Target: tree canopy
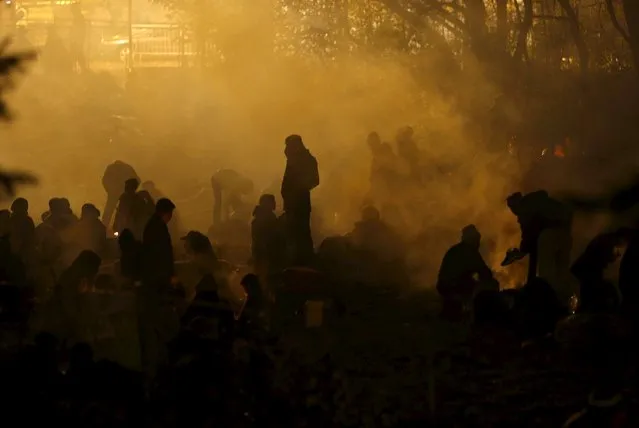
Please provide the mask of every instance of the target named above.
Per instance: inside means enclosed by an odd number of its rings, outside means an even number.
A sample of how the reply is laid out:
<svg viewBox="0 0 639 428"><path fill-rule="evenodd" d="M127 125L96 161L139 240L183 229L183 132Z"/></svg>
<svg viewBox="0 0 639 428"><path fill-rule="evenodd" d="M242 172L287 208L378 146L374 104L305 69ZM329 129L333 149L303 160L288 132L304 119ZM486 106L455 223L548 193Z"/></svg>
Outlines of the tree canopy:
<svg viewBox="0 0 639 428"><path fill-rule="evenodd" d="M434 55L444 61L462 62L466 55L471 54L483 64L509 70L522 63L533 63L560 69L576 69L586 74L592 69L617 71L629 68L637 61L639 46L639 4L632 0L391 0L279 0L255 2L241 1L229 3L216 0L157 0L190 24L198 34L200 51L208 50L211 57L228 59L241 53L243 47L255 53L257 44L270 53L309 54L328 58L365 51L386 54L397 52Z"/></svg>

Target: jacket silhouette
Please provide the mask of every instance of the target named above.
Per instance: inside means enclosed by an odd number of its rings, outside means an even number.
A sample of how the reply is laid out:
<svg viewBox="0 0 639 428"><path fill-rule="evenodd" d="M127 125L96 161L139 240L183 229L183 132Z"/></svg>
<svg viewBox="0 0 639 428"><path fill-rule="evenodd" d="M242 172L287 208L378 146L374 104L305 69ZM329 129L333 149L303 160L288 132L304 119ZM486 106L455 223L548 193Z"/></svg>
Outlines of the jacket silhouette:
<svg viewBox="0 0 639 428"><path fill-rule="evenodd" d="M305 264L312 258L314 250L310 226L311 204L310 191L319 185L318 165L316 160L304 145L302 139L299 135L290 135L285 142L286 146L285 153L287 160L286 170L283 178L281 190L286 216L288 241L293 263Z"/></svg>

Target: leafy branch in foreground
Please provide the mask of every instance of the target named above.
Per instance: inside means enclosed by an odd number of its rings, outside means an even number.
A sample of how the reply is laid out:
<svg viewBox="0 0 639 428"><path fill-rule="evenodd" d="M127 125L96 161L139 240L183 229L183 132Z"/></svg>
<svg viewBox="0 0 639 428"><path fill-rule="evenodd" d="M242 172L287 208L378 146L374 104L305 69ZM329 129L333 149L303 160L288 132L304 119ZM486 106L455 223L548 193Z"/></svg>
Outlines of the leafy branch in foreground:
<svg viewBox="0 0 639 428"><path fill-rule="evenodd" d="M3 98L6 92L14 88L13 79L12 79L16 71L23 72L25 63L30 60L34 60L37 56L36 51L30 51L15 53L7 53L8 48L11 43L10 39L5 39L0 42L0 119L7 120L11 118L6 103Z"/></svg>
<svg viewBox="0 0 639 428"><path fill-rule="evenodd" d="M10 120L11 118L8 108L4 99L6 92L14 87L12 78L15 72L23 72L26 61L35 59L37 55L36 51L31 51L16 53L8 53L7 50L10 44L10 39L5 39L0 44L0 120ZM25 184L34 184L38 181L33 175L23 172L9 172L0 170L0 189L5 196L13 197L17 186Z"/></svg>

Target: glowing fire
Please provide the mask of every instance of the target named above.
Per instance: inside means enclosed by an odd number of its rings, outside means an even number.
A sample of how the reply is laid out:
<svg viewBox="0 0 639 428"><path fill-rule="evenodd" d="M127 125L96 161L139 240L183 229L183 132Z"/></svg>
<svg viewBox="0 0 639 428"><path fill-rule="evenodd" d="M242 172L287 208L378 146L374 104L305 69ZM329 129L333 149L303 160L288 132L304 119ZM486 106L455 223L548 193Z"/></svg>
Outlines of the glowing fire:
<svg viewBox="0 0 639 428"><path fill-rule="evenodd" d="M565 157L565 153L564 148L563 146L558 144L559 145L555 145L553 152L554 157L563 158Z"/></svg>

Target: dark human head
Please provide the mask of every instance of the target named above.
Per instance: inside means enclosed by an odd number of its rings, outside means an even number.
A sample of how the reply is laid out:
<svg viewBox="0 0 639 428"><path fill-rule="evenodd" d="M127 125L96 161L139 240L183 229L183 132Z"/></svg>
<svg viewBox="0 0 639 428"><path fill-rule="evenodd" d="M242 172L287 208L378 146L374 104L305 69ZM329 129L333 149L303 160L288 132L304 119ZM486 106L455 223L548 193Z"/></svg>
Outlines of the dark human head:
<svg viewBox="0 0 639 428"><path fill-rule="evenodd" d="M165 223L168 223L172 219L174 210L176 208L173 202L167 198L162 198L157 201L156 205L155 210L156 215L160 216Z"/></svg>
<svg viewBox="0 0 639 428"><path fill-rule="evenodd" d="M186 250L188 254L197 255L213 254L213 248L211 243L208 237L201 233L197 231L189 231L187 235L181 238L184 242Z"/></svg>
<svg viewBox="0 0 639 428"><path fill-rule="evenodd" d="M247 295L249 299L262 299L262 292L259 279L257 275L253 274L247 274L241 279L241 284L244 288Z"/></svg>
<svg viewBox="0 0 639 428"><path fill-rule="evenodd" d="M479 249L481 241L481 234L473 224L467 226L462 229L461 241L475 248Z"/></svg>
<svg viewBox="0 0 639 428"><path fill-rule="evenodd" d="M513 214L518 215L520 204L523 198L523 194L520 192L516 192L512 194L506 199L506 201L507 205Z"/></svg>
<svg viewBox="0 0 639 428"><path fill-rule="evenodd" d="M264 194L260 196L259 201L259 206L264 209L270 211L274 211L276 208L276 200L274 195L270 194Z"/></svg>
<svg viewBox="0 0 639 428"><path fill-rule="evenodd" d="M100 215L100 211L92 204L85 204L82 206L81 213L81 218L86 219L99 219Z"/></svg>
<svg viewBox="0 0 639 428"><path fill-rule="evenodd" d="M285 154L287 158L293 157L304 151L305 147L301 136L294 134L288 136L285 140Z"/></svg>
<svg viewBox="0 0 639 428"><path fill-rule="evenodd" d="M83 250L73 262L71 266L73 268L77 271L80 277L92 279L96 276L99 270L102 261L100 257L95 252L88 250Z"/></svg>
<svg viewBox="0 0 639 428"><path fill-rule="evenodd" d="M52 214L59 214L63 205L60 198L53 198L48 201L49 208L49 212Z"/></svg>
<svg viewBox="0 0 639 428"><path fill-rule="evenodd" d="M128 193L135 193L137 190L140 184L138 180L134 178L132 178L125 181L125 192Z"/></svg>
<svg viewBox="0 0 639 428"><path fill-rule="evenodd" d="M362 209L361 216L361 220L366 222L371 221L376 221L380 220L380 214L378 209L373 206L367 206Z"/></svg>
<svg viewBox="0 0 639 428"><path fill-rule="evenodd" d="M28 211L29 205L27 200L23 198L18 198L13 201L11 208L12 213L17 214L28 214Z"/></svg>

